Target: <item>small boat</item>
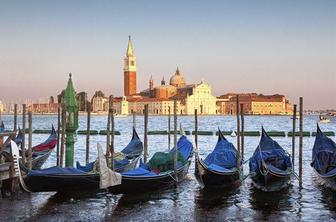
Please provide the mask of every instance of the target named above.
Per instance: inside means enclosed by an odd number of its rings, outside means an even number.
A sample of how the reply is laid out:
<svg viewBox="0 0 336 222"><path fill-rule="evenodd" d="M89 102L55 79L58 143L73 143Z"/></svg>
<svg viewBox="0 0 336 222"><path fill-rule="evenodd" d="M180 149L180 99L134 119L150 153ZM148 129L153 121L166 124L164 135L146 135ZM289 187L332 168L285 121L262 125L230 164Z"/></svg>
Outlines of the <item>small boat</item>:
<svg viewBox="0 0 336 222"><path fill-rule="evenodd" d="M98 190L100 181L100 175L96 169L96 163L92 162L85 166L81 166L77 161L77 167L64 167L64 168L56 166L40 170L34 170L30 171L25 168L23 171L25 171L27 175L24 179L24 182L27 188L32 192L71 192L83 190ZM124 159L118 160L115 159L114 162L115 171L121 172L135 168L143 149L142 143L137 134L134 128L133 130L133 135L131 140L124 150L126 149ZM133 154L131 160L126 154ZM136 153L140 155L137 156L133 155ZM141 150L139 154L139 152L140 148Z"/></svg>
<svg viewBox="0 0 336 222"><path fill-rule="evenodd" d="M232 131L231 135L229 136L233 137L236 137L236 135L235 131Z"/></svg>
<svg viewBox="0 0 336 222"><path fill-rule="evenodd" d="M325 116L320 115L319 118L319 122L322 123L329 123L330 121L330 119Z"/></svg>
<svg viewBox="0 0 336 222"><path fill-rule="evenodd" d="M33 147L32 150L32 168L33 170L37 170L41 168L42 166L46 161L49 157L54 148L56 147L57 143L57 134L54 128L54 126L52 126L52 128L50 136L42 143ZM28 156L28 151L26 151L26 159Z"/></svg>
<svg viewBox="0 0 336 222"><path fill-rule="evenodd" d="M279 144L270 137L262 127L262 135L259 144L249 162L250 174L253 185L258 189L265 191L277 191L282 189L288 186L291 178L292 172L292 168L290 156Z"/></svg>
<svg viewBox="0 0 336 222"><path fill-rule="evenodd" d="M23 139L23 135L22 130L19 129L17 134L15 135L8 136L3 145L4 149L2 151L1 156L2 154L7 161L11 161L11 153L10 155L11 149L11 141L13 141L15 142L17 146L21 146L22 141Z"/></svg>
<svg viewBox="0 0 336 222"><path fill-rule="evenodd" d="M237 151L233 144L227 141L220 130L219 130L217 143L213 151L203 160L199 156L196 152L195 159L195 176L202 188L217 187L229 188L230 187L235 187L240 184L241 179L240 175L240 171L237 167Z"/></svg>
<svg viewBox="0 0 336 222"><path fill-rule="evenodd" d="M334 189L336 189L336 146L335 142L323 134L323 133L318 125L317 126L317 132L312 152L312 160L311 165L319 176L321 178L327 183L327 185Z"/></svg>
<svg viewBox="0 0 336 222"><path fill-rule="evenodd" d="M10 143L12 139L17 145L17 146L21 146L21 145L23 138L23 133L21 129L19 127L19 129L16 135L14 135L7 137L6 141L4 143L4 151L8 153L10 152Z"/></svg>
<svg viewBox="0 0 336 222"><path fill-rule="evenodd" d="M177 171L177 175L175 175L174 170L174 160L175 148L171 150L167 153L163 152L156 152L150 160L145 164L141 163L139 167L133 170L121 173L121 184L113 186L108 187L108 190L113 194L137 193L142 192L146 192L159 189L166 188L173 185L174 183L182 181L185 177L188 171L193 153L193 147L192 143L188 140L186 136L182 134L177 144L178 154Z"/></svg>
<svg viewBox="0 0 336 222"><path fill-rule="evenodd" d="M129 159L134 159L132 158L138 157L142 154L143 150L143 145L134 127L133 128L132 138L130 142L121 152L122 153Z"/></svg>
<svg viewBox="0 0 336 222"><path fill-rule="evenodd" d="M33 147L32 148L32 169L40 169L45 162L48 158L55 147L57 143L57 134L53 126L52 127L51 133L50 135L45 142L42 143ZM11 159L10 148L10 141L13 140L18 145L16 146L20 146L22 142L23 136L22 130L19 129L19 131L15 139L8 137L5 143L4 156L9 160ZM25 155L27 159L28 157L28 150L26 150Z"/></svg>
<svg viewBox="0 0 336 222"><path fill-rule="evenodd" d="M118 118L125 118L129 116L125 114L124 114L116 114L115 117Z"/></svg>

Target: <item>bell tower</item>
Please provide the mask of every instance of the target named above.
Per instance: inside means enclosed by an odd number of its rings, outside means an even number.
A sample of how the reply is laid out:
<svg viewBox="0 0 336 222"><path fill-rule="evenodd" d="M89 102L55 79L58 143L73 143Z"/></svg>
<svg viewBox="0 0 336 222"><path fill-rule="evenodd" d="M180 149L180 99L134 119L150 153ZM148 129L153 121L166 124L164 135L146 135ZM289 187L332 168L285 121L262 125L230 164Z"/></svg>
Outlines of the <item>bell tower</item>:
<svg viewBox="0 0 336 222"><path fill-rule="evenodd" d="M131 36L129 36L128 46L127 49L126 56L124 59L124 94L125 96L129 96L133 95L137 93L136 85L136 60L134 55L133 48L131 40Z"/></svg>

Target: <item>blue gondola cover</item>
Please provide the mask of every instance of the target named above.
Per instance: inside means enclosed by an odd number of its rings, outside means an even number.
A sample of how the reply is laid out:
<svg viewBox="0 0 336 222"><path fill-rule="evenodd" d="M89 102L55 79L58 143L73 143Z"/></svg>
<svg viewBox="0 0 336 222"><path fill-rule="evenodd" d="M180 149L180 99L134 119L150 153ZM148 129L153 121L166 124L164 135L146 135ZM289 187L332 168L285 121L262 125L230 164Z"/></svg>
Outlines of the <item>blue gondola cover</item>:
<svg viewBox="0 0 336 222"><path fill-rule="evenodd" d="M336 175L336 146L335 142L323 134L318 125L317 128L317 132L312 152L312 162L311 164L315 169L318 173L324 176L331 176Z"/></svg>
<svg viewBox="0 0 336 222"><path fill-rule="evenodd" d="M218 141L212 153L211 153L206 157L204 161L210 170L212 170L220 172L225 172L229 170L229 169L236 168L237 166L237 151L233 144L226 140L223 135L222 136L220 131Z"/></svg>
<svg viewBox="0 0 336 222"><path fill-rule="evenodd" d="M55 175L72 174L86 174L88 173L84 171L73 167L65 167L67 168L58 167L54 166L56 167L51 167L46 169L38 170L33 170L28 173L28 176L36 176L51 175Z"/></svg>
<svg viewBox="0 0 336 222"><path fill-rule="evenodd" d="M268 136L264 129L262 129L262 134L260 142L249 162L250 171L252 172L256 172L260 169L262 168L262 161L266 162L268 166L269 166L273 169L277 168L281 171L286 170L291 168L291 164L290 155L288 155L285 151L278 143ZM272 166L274 167L276 168L272 168Z"/></svg>

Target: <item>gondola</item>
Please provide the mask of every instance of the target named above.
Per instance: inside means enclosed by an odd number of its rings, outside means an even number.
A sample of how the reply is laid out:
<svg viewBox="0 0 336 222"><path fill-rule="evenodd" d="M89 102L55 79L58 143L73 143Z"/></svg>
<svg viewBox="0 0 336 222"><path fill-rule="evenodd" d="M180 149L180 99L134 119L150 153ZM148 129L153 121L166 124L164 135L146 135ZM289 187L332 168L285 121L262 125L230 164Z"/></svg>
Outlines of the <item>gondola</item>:
<svg viewBox="0 0 336 222"><path fill-rule="evenodd" d="M40 144L32 148L32 168L33 170L37 170L41 168L42 166L46 161L49 157L51 153L57 144L57 134L53 126L52 125L52 130L50 135L47 139L47 140ZM28 157L28 151L26 151L26 157Z"/></svg>
<svg viewBox="0 0 336 222"><path fill-rule="evenodd" d="M317 124L317 131L315 141L312 152L312 160L311 165L322 180L323 179L332 189L336 189L336 146L335 142L326 136L325 136Z"/></svg>
<svg viewBox="0 0 336 222"><path fill-rule="evenodd" d="M288 186L292 173L292 167L291 163L290 156L276 141L272 140L262 127L262 133L260 141L258 146L249 161L250 175L254 187L263 191L269 192L274 191L278 191Z"/></svg>
<svg viewBox="0 0 336 222"><path fill-rule="evenodd" d="M36 170L41 168L42 166L48 158L55 147L57 143L57 134L53 126L52 127L52 128L50 136L44 142L33 147L32 148L32 169ZM10 143L11 137L8 137L5 143L5 150L4 154L5 158L10 159ZM14 140L17 145L20 146L22 142L23 135L22 130L19 129L19 131L15 139ZM27 159L28 157L28 150L26 150L25 155Z"/></svg>
<svg viewBox="0 0 336 222"><path fill-rule="evenodd" d="M5 152L10 153L10 141L12 140L18 145L16 146L21 146L23 138L23 133L21 129L19 128L17 133L16 135L12 135L8 137L7 138L5 142L4 143L4 148L5 146L4 150Z"/></svg>
<svg viewBox="0 0 336 222"><path fill-rule="evenodd" d="M121 152L123 154L129 159L132 159L138 157L142 154L143 150L143 145L134 127L133 128L132 138L130 142Z"/></svg>
<svg viewBox="0 0 336 222"><path fill-rule="evenodd" d="M17 146L21 146L23 138L23 135L22 130L19 129L17 135L14 135L8 136L4 143L3 148L4 146L4 148L1 153L7 161L12 161L11 154L10 145L11 141L13 141L15 142Z"/></svg>
<svg viewBox="0 0 336 222"><path fill-rule="evenodd" d="M27 173L24 179L25 186L32 192L71 192L87 190L98 190L100 181L100 175L96 168L95 161L85 166L81 166L77 163L77 167L52 167L40 170L35 170L29 171L26 169L23 170ZM140 157L135 155L133 159L128 159L127 154L124 159L120 160L115 160L114 165L117 172L122 172L126 170L134 169ZM142 143L134 129L132 138L130 142L126 147L129 153L135 153L134 150L138 152L143 149Z"/></svg>
<svg viewBox="0 0 336 222"><path fill-rule="evenodd" d="M142 164L137 168L133 170L121 173L121 184L113 186L108 187L108 190L113 194L120 194L131 193L146 192L154 190L168 187L174 184L175 182L179 182L183 180L188 172L188 171L193 153L193 144L189 141L185 135L182 135L179 140L177 144L178 153L177 172L177 181L176 180L176 176L174 172L174 160L175 148L171 150L167 153L160 152L156 152L150 160L146 164Z"/></svg>
<svg viewBox="0 0 336 222"><path fill-rule="evenodd" d="M233 144L227 141L220 130L219 130L217 143L213 151L203 160L199 156L196 152L195 159L195 176L202 188L230 188L237 187L240 183L241 179L240 175L240 171L237 167L237 151Z"/></svg>

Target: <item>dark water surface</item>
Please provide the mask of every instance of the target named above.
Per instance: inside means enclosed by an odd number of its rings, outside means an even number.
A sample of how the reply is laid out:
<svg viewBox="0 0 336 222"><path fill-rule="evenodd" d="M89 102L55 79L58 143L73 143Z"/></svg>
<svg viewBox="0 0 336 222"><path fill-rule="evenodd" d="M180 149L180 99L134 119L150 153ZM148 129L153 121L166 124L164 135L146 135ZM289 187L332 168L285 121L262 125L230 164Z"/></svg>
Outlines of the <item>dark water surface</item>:
<svg viewBox="0 0 336 222"><path fill-rule="evenodd" d="M297 180L293 178L290 187L279 192L265 193L254 189L249 178L244 181L239 188L231 190L201 190L194 176L194 162L192 162L187 178L175 188L145 193L126 195L112 195L104 191L88 193L59 194L51 193L36 193L32 194L22 193L15 197L0 199L0 221L137 221L267 221L334 221L336 217L336 192L326 187L310 167L311 151L315 137L304 137L303 155L303 185L301 189ZM245 116L245 127L246 131L260 130L262 124L268 130L291 131L291 118L286 116ZM216 131L219 126L223 130L236 130L235 116L199 117L199 130L207 130ZM120 151L129 141L131 136L132 117L116 118L116 130L121 131L122 136L115 136L115 148ZM149 152L150 156L157 151L167 150L167 136L149 136ZM203 158L212 150L217 140L216 136L199 136L199 143L200 154ZM33 116L33 129L49 129L52 123L56 125L57 121L57 116ZM149 130L165 130L167 126L167 117L149 116ZM77 136L75 159L84 164L85 158L85 136ZM249 158L258 144L260 137L245 137L245 158ZM106 140L105 136L91 136L91 143L90 160L94 160L96 156L96 146L97 142L105 146ZM93 130L100 130L106 128L106 116L93 116L91 122ZM306 116L304 120L304 131L316 131L316 122L319 116ZM186 130L192 131L194 127L194 117L190 116L177 117ZM287 151L291 153L291 137L274 137ZM323 131L336 131L336 119L332 119L331 123L320 125ZM143 138L143 117L137 117L137 129L141 138ZM44 167L49 167L55 165L56 159L55 151L48 160ZM33 144L37 144L44 140L48 135L33 135ZM12 127L12 116L1 116L8 128ZM86 129L86 116L80 116L80 129ZM248 163L244 167L244 173L248 174ZM236 138L228 137L230 141L236 144ZM193 141L193 136L187 136Z"/></svg>

